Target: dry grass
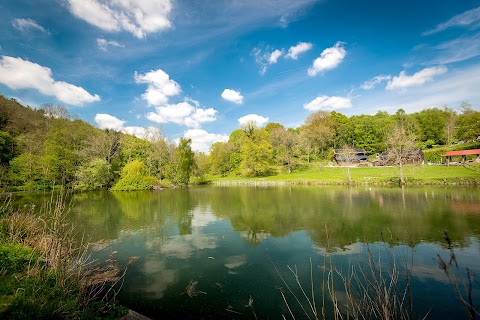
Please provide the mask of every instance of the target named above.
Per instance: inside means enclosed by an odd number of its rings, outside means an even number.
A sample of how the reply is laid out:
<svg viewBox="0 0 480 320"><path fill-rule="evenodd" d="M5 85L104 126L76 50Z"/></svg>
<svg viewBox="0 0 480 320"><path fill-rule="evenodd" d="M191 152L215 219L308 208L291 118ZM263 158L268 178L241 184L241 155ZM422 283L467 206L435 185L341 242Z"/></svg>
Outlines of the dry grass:
<svg viewBox="0 0 480 320"><path fill-rule="evenodd" d="M457 298L462 305L467 315L468 319L477 319L480 315L478 307L475 309L472 294L472 288L473 276L470 270L466 268L464 273L459 266L452 242L451 238L449 236L446 230L444 232L444 240L446 241L450 254L448 264L442 256L438 255L438 264L440 269L443 270L454 290Z"/></svg>
<svg viewBox="0 0 480 320"><path fill-rule="evenodd" d="M393 252L386 247L375 255L369 247L366 260L356 264L349 263L348 271L344 272L334 267L329 240L329 232L326 227L326 249L321 270L320 298L316 295L315 276L313 270L312 262L310 258L310 280L308 293L302 284L296 267L287 266L295 281L296 287L289 286L277 267L272 263L277 273L285 286L288 296L281 290L281 294L291 318L324 319L330 318L337 319L412 319L413 309L412 294L410 282L411 278L412 263L406 259L400 263ZM302 314L295 314L292 303L300 308ZM387 261L382 261L382 252L387 254ZM322 302L317 301L318 297Z"/></svg>
<svg viewBox="0 0 480 320"><path fill-rule="evenodd" d="M54 277L56 288L61 290L65 296L77 296L77 305L80 310L93 301L103 301L100 308L108 308L115 305L114 301L123 283L123 278L127 268L123 268L113 265L102 268L90 268L92 261L88 253L88 244L82 240L78 245L75 227L66 219L72 204L66 202L67 195L63 192L57 195L53 194L48 202L44 204L40 214L36 214L34 206L26 206L15 210L11 205L11 197L4 201L2 207L3 215L0 219L0 226L9 242L23 245L31 248L38 258L26 271L27 276L43 277L47 278Z"/></svg>

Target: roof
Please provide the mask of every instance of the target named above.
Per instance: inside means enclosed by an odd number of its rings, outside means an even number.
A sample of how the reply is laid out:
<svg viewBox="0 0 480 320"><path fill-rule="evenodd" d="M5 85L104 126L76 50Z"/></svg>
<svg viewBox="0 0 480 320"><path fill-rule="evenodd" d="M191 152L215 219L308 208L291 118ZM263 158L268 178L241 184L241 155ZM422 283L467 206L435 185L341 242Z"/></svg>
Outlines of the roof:
<svg viewBox="0 0 480 320"><path fill-rule="evenodd" d="M451 151L447 152L441 156L456 156L473 155L480 155L480 149L473 149L469 150L465 150Z"/></svg>
<svg viewBox="0 0 480 320"><path fill-rule="evenodd" d="M334 154L338 154L353 153L360 154L358 153L364 154L365 152L365 150L361 148L353 148L349 150L347 149L334 149Z"/></svg>

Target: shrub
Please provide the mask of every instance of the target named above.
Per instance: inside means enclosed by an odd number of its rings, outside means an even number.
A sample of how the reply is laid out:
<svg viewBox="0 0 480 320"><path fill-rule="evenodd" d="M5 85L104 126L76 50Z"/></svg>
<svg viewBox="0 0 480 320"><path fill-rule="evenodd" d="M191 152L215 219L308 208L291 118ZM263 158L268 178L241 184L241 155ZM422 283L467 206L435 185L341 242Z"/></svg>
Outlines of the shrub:
<svg viewBox="0 0 480 320"><path fill-rule="evenodd" d="M31 262L35 262L38 258L38 255L34 253L32 249L28 247L18 244L8 243L0 244L0 265L7 273L11 273L22 272Z"/></svg>
<svg viewBox="0 0 480 320"><path fill-rule="evenodd" d="M156 178L147 175L147 171L145 166L140 160L134 160L125 165L122 171L121 178L114 186L111 190L118 191L125 191L142 190L151 189L153 186L161 184Z"/></svg>

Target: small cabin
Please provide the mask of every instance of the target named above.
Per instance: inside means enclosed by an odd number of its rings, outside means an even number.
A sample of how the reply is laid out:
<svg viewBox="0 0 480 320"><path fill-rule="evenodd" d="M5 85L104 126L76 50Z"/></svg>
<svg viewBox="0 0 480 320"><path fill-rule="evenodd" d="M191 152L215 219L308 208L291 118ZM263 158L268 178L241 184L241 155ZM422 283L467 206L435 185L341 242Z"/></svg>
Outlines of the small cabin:
<svg viewBox="0 0 480 320"><path fill-rule="evenodd" d="M424 155L421 149L414 149L403 152L405 153L402 156L402 165L409 165L422 164L424 161ZM398 165L398 155L393 154L387 151L385 151L377 155L375 165L385 166L385 165L389 166L390 165L395 166L393 165Z"/></svg>
<svg viewBox="0 0 480 320"><path fill-rule="evenodd" d="M348 166L355 165L364 164L368 163L368 158L366 154L364 149L358 148L354 148L352 149L334 149L334 156L336 163L340 166Z"/></svg>

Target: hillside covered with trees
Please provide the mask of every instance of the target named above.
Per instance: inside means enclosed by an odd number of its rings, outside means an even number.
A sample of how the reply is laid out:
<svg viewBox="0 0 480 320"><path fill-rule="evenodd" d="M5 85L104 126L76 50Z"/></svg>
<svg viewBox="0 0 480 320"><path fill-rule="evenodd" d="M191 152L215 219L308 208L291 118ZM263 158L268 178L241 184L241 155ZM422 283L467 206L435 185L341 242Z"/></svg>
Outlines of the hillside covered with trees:
<svg viewBox="0 0 480 320"><path fill-rule="evenodd" d="M393 115L381 111L373 115L356 115L348 117L338 112L319 111L310 115L300 127L293 129L278 123L269 123L264 127L257 127L255 123L249 123L231 133L228 142L218 142L212 145L210 154L194 153L191 148L191 140L181 138L178 145L168 141L159 128L150 128L144 139L112 130L101 130L83 121L69 115L67 109L61 106L46 105L37 110L23 106L14 100L0 96L0 188L14 190L34 190L61 186L65 186L80 190L110 189L117 190L133 190L172 185L187 185L193 176L198 180L209 174L219 176L262 176L280 173L288 173L307 167L314 162L332 160L334 148L349 146L365 149L368 155L374 155L387 149L392 145L392 132L399 128L415 143L415 147L425 149L438 145L451 145L458 142L476 141L480 133L480 113L464 101L459 114L449 107L426 109L409 115L401 108Z"/></svg>

